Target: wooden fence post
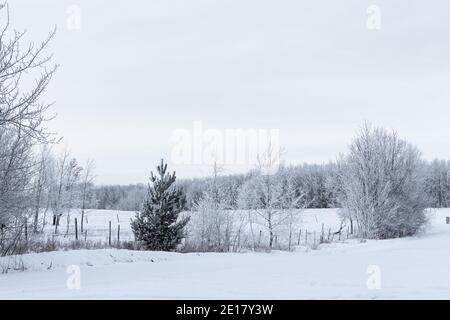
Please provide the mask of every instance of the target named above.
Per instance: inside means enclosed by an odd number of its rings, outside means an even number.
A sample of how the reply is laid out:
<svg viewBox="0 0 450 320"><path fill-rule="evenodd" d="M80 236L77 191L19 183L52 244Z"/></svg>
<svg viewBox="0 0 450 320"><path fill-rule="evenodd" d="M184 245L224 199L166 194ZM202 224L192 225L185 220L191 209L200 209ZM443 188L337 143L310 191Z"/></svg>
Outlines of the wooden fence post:
<svg viewBox="0 0 450 320"><path fill-rule="evenodd" d="M2 225L0 225L0 247L4 246L3 245L4 235L4 229Z"/></svg>
<svg viewBox="0 0 450 320"><path fill-rule="evenodd" d="M301 227L299 231L298 241L298 245L300 245L301 239Z"/></svg>
<svg viewBox="0 0 450 320"><path fill-rule="evenodd" d="M320 243L323 243L325 239L324 238L324 225L322 222L322 230L320 239Z"/></svg>
<svg viewBox="0 0 450 320"><path fill-rule="evenodd" d="M288 250L289 252L291 249L291 242L292 234L292 230L290 230L289 235Z"/></svg>
<svg viewBox="0 0 450 320"><path fill-rule="evenodd" d="M28 247L28 228L27 224L28 224L27 218L25 218L25 247L27 251Z"/></svg>
<svg viewBox="0 0 450 320"><path fill-rule="evenodd" d="M117 237L118 241L117 239L118 242L118 246L120 243L120 224L118 226Z"/></svg>
<svg viewBox="0 0 450 320"><path fill-rule="evenodd" d="M77 242L78 240L78 229L77 218L75 218L75 236Z"/></svg>
<svg viewBox="0 0 450 320"><path fill-rule="evenodd" d="M109 246L111 246L111 221L109 221L109 240L108 243L109 241Z"/></svg>
<svg viewBox="0 0 450 320"><path fill-rule="evenodd" d="M308 232L306 228L305 230L305 245L307 245L308 239Z"/></svg>
<svg viewBox="0 0 450 320"><path fill-rule="evenodd" d="M235 249L236 253L239 249L240 247L240 237L241 231L240 228L238 232L237 247Z"/></svg>
<svg viewBox="0 0 450 320"><path fill-rule="evenodd" d="M262 235L262 230L260 230L259 233L258 243L258 247L260 247Z"/></svg>

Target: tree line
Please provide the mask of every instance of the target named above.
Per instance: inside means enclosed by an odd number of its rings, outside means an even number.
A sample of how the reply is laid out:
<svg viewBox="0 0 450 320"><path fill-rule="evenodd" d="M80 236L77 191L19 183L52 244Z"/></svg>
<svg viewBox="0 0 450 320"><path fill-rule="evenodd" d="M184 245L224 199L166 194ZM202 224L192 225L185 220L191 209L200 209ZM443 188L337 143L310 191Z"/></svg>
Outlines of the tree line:
<svg viewBox="0 0 450 320"><path fill-rule="evenodd" d="M336 181L336 174L337 166L336 161L324 164L307 164L282 166L283 170L293 177L294 187L299 194L303 194L307 200L307 208L336 208L340 206L337 198ZM202 178L180 179L176 182L184 191L186 195L187 210L193 210L213 180L218 186L227 208L231 210L246 209L238 200L240 189L257 173L256 169L246 174L224 174L217 173L214 179L214 168L211 168L211 176ZM136 184L93 186L93 209L101 209L134 211L139 209L145 198L147 185L141 183ZM422 161L421 165L424 176L425 194L430 208L450 208L450 161L436 159L432 161Z"/></svg>

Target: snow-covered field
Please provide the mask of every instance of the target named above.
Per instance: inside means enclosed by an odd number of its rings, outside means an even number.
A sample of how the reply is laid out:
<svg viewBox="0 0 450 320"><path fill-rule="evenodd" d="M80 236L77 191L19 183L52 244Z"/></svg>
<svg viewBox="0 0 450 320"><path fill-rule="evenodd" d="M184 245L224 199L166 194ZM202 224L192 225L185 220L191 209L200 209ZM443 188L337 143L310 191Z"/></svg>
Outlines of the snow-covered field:
<svg viewBox="0 0 450 320"><path fill-rule="evenodd" d="M450 210L438 210L430 212L430 224L426 232L416 237L360 243L355 240L323 245L317 250L309 250L301 246L294 252L248 253L187 253L141 252L109 249L105 250L55 252L0 258L0 266L10 263L28 268L25 272L15 271L0 275L0 299L99 299L103 298L140 299L306 299L314 298L401 299L427 298L432 299L450 299L450 225L445 225L445 217L450 215ZM320 230L322 224L339 224L335 210L308 210L303 219L308 228ZM72 286L79 279L80 288Z"/></svg>
<svg viewBox="0 0 450 320"><path fill-rule="evenodd" d="M135 212L131 211L101 210L87 210L85 216L84 231L87 232L86 236L87 240L96 241L108 241L109 233L109 222L111 222L111 227L112 241L117 241L119 225L120 227L120 240L134 240L134 236L131 229L130 221L135 218ZM340 225L340 221L336 209L307 209L300 212L300 223L303 235L306 229L311 236L314 231L319 235L322 229L322 223L326 234L330 230L337 231ZM73 210L70 214L68 225L67 214L62 215L57 239L64 241L75 240L75 217L77 220L79 240L85 240L85 234L80 232L81 214L80 210ZM44 230L47 238L53 237L54 233L54 226L48 223ZM254 223L255 232L258 233L260 229L264 230L264 228ZM288 231L279 237L286 242ZM239 214L247 216L247 212L234 211L234 214L239 215ZM298 230L294 230L296 234L294 236L296 239Z"/></svg>
<svg viewBox="0 0 450 320"><path fill-rule="evenodd" d="M136 212L130 211L106 210L87 210L85 214L84 229L87 239L93 241L107 241L109 237L109 222L111 222L111 231L113 240L117 239L117 233L118 227L120 224L120 240L130 240L134 239L130 224L130 220L135 217ZM81 232L81 210L74 209L70 214L69 221L69 228L67 228L67 214L65 214L61 217L58 235L58 240L75 240L75 219L77 219L78 235L80 240L84 240L85 234ZM54 227L48 222L44 230L48 237L52 236L54 233Z"/></svg>

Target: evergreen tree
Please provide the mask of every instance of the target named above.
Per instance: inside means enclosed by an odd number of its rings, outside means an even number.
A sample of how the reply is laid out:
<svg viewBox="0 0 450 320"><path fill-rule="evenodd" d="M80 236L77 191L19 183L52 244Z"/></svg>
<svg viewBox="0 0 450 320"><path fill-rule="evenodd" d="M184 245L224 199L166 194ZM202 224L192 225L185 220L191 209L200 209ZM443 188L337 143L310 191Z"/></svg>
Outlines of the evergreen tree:
<svg viewBox="0 0 450 320"><path fill-rule="evenodd" d="M157 167L157 171L158 175L156 176L151 172L150 184L149 184L147 197L144 203L142 211L136 214L136 218L131 224L136 240L144 243L146 249L150 250L167 251L175 249L182 239L184 235L183 230L190 218L179 219L179 213L184 210L186 201L182 190L173 185L176 179L175 172L166 174L167 166L161 159L161 165Z"/></svg>

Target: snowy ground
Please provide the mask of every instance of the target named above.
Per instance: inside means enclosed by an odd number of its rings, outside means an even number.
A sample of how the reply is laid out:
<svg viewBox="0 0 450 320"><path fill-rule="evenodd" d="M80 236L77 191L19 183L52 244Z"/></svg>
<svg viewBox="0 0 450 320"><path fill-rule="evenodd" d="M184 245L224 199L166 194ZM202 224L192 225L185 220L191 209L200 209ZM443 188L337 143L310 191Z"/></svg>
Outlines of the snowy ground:
<svg viewBox="0 0 450 320"><path fill-rule="evenodd" d="M354 241L321 246L319 250L307 250L303 247L294 252L250 253L225 253L188 254L115 250L85 250L24 255L16 258L0 258L0 266L9 262L18 265L24 264L27 270L0 275L0 299L56 299L111 298L132 299L287 299L334 298L345 299L349 298L364 299L384 298L389 299L450 299L450 225L445 225L445 216L450 216L450 210L438 210L431 213L431 222L427 232L417 237L361 243ZM80 289L69 289L66 282L72 278L66 272L69 265L80 266ZM331 219L335 212L329 211L327 217ZM327 212L317 211L319 217ZM378 282L382 288L374 288ZM368 279L372 286L367 285Z"/></svg>

